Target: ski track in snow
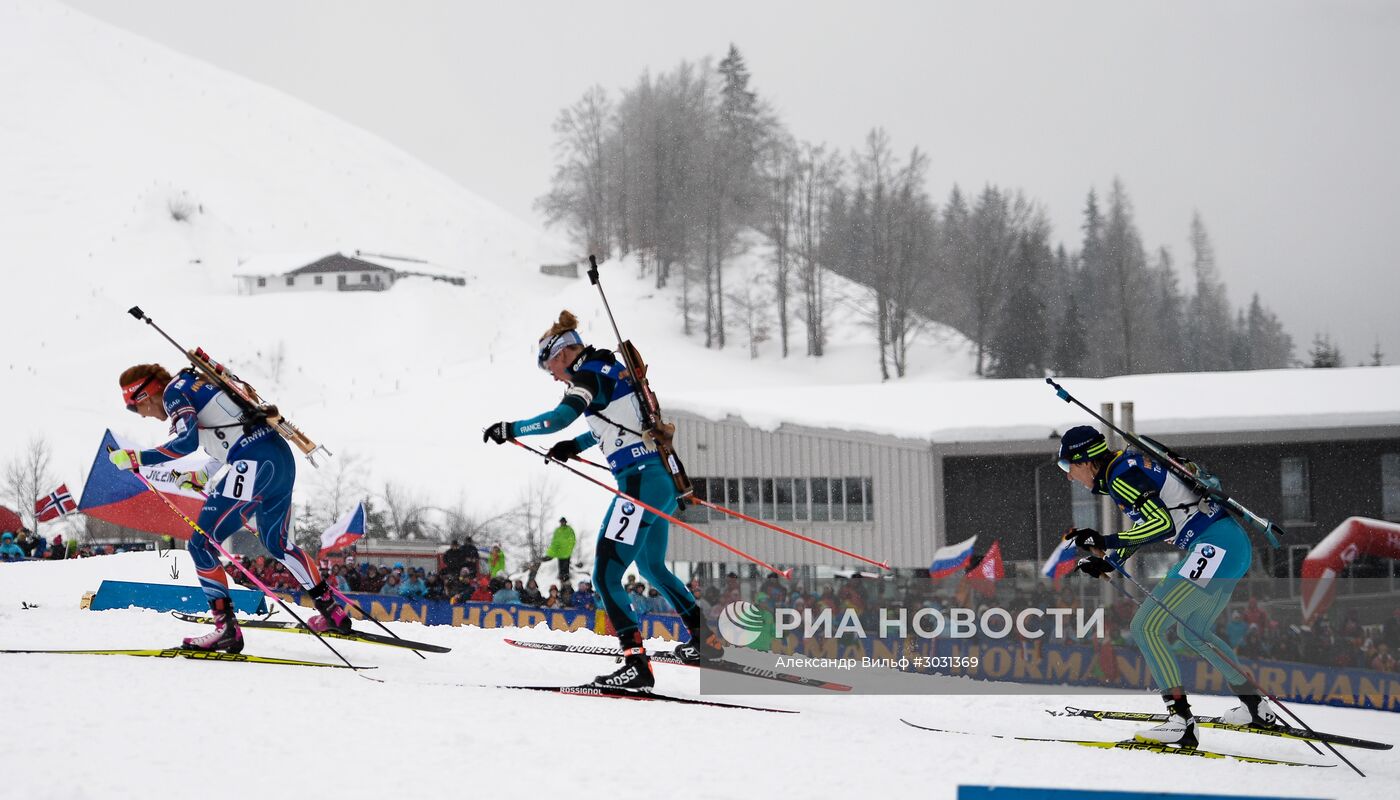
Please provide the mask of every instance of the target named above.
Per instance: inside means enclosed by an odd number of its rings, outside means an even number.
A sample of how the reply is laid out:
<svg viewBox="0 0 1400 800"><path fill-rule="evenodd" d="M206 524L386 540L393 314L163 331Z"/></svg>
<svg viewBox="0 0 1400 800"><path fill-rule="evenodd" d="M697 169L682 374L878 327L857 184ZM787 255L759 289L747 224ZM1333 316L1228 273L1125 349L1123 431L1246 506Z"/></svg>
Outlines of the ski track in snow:
<svg viewBox="0 0 1400 800"><path fill-rule="evenodd" d="M917 731L898 719L974 732L1104 739L1127 738L1134 724L1051 718L1042 709L1072 705L1157 711L1152 696L746 695L715 699L801 711L792 716L491 689L479 684L575 684L612 668L608 658L529 652L502 643L508 637L608 645L613 640L589 633L390 624L402 636L449 645L454 652L421 660L409 652L346 642L334 643L356 664L377 666L378 685L342 670L112 657L0 655L0 684L8 687L0 733L6 743L0 798L143 798L171 796L191 786L204 798L241 798L267 792L352 797L565 792L570 797L652 797L669 794L690 798L888 796L916 791L924 798L952 798L958 784L1040 785L1168 791L1249 792L1301 797L1392 798L1400 788L1400 767L1392 751L1343 750L1369 777L1362 780L1344 766L1323 770L1186 759ZM148 552L62 562L0 565L0 648L163 647L200 629L161 613L145 610L79 611L78 598L105 578L168 582L170 560ZM1296 709L1318 728L1392 741L1400 731L1395 714L1298 705ZM1217 750L1327 763L1302 743L1205 730L1202 745ZM334 661L311 637L245 630L250 654ZM696 694L699 669L657 665L658 692ZM1226 698L1197 697L1197 708L1214 714L1230 704ZM181 584L194 572L181 552ZM908 676L913 692L933 679Z"/></svg>

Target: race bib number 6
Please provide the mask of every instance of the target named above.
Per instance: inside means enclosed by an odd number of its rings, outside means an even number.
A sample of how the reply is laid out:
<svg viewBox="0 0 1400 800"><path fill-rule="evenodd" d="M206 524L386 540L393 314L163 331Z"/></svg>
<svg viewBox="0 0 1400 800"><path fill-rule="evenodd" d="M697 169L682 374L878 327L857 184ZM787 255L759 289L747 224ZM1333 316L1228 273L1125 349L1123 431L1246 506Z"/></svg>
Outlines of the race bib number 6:
<svg viewBox="0 0 1400 800"><path fill-rule="evenodd" d="M1202 588L1206 587L1219 568L1226 553L1225 549L1213 544L1199 543L1193 549L1191 553L1179 569L1179 574Z"/></svg>
<svg viewBox="0 0 1400 800"><path fill-rule="evenodd" d="M221 492L224 496L237 500L244 501L248 500L253 496L257 464L255 460L238 460L229 465L229 470L225 476Z"/></svg>
<svg viewBox="0 0 1400 800"><path fill-rule="evenodd" d="M631 545L635 543L638 527L641 521L642 509L631 501L619 498L615 501L604 536L608 539L617 543Z"/></svg>

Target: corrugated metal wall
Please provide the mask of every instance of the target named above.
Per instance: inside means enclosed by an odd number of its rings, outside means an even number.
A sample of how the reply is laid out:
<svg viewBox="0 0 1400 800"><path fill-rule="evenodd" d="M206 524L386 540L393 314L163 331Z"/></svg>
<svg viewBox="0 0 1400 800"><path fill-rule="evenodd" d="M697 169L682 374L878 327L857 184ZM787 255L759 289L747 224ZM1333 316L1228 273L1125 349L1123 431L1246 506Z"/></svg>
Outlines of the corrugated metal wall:
<svg viewBox="0 0 1400 800"><path fill-rule="evenodd" d="M929 443L861 433L784 426L774 433L755 429L738 420L713 421L683 412L674 412L679 452L691 477L751 478L871 478L874 520L867 522L775 522L781 526L897 567L926 567L943 537L936 530L935 502L938 495L933 457ZM712 521L696 525L703 531L778 566L806 565L859 566L859 561L740 520ZM668 556L672 560L734 562L738 558L715 545L673 525Z"/></svg>

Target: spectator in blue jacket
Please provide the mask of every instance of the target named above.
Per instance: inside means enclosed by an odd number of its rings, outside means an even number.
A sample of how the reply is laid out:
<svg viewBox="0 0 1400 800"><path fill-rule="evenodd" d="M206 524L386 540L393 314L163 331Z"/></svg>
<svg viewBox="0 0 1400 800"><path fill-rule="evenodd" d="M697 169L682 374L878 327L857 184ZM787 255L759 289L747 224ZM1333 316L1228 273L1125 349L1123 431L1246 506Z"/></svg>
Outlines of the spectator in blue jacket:
<svg viewBox="0 0 1400 800"><path fill-rule="evenodd" d="M421 600L427 597L427 588L422 569L418 568L409 573L408 579L403 581L399 589L400 596L412 600Z"/></svg>
<svg viewBox="0 0 1400 800"><path fill-rule="evenodd" d="M508 582L494 594L492 602L498 604L520 604L521 600L520 594L511 583Z"/></svg>
<svg viewBox="0 0 1400 800"><path fill-rule="evenodd" d="M24 560L25 556L23 551L14 541L14 534L10 532L4 532L0 537L0 561L11 562Z"/></svg>
<svg viewBox="0 0 1400 800"><path fill-rule="evenodd" d="M578 590L573 594L572 607L578 610L585 611L591 611L595 609L595 600L591 582L586 580L580 582Z"/></svg>

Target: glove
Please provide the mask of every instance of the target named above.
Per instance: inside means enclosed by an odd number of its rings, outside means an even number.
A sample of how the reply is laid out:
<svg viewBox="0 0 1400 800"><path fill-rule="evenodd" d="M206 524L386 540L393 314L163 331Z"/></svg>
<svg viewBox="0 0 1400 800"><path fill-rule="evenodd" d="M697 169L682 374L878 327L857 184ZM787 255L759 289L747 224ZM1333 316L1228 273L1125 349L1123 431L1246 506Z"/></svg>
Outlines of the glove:
<svg viewBox="0 0 1400 800"><path fill-rule="evenodd" d="M1063 537L1068 540L1072 539L1079 549L1093 549L1104 550L1108 549L1105 536L1093 528L1070 528Z"/></svg>
<svg viewBox="0 0 1400 800"><path fill-rule="evenodd" d="M512 424L508 421L501 421L490 425L483 432L483 442L492 441L499 445L511 440L515 438L512 431Z"/></svg>
<svg viewBox="0 0 1400 800"><path fill-rule="evenodd" d="M139 471L141 465L139 451L120 449L109 451L109 461L118 468L124 470L129 470L135 472Z"/></svg>
<svg viewBox="0 0 1400 800"><path fill-rule="evenodd" d="M208 474L203 468L186 472L175 471L171 476L176 482L178 487L183 490L192 491L203 493L208 480Z"/></svg>
<svg viewBox="0 0 1400 800"><path fill-rule="evenodd" d="M1079 559L1074 570L1083 572L1093 578L1099 578L1114 571L1113 565L1105 559L1095 556L1089 556Z"/></svg>
<svg viewBox="0 0 1400 800"><path fill-rule="evenodd" d="M581 453L581 448L573 439L567 439L557 442L551 446L546 454L548 458L556 461L565 462L577 456Z"/></svg>

